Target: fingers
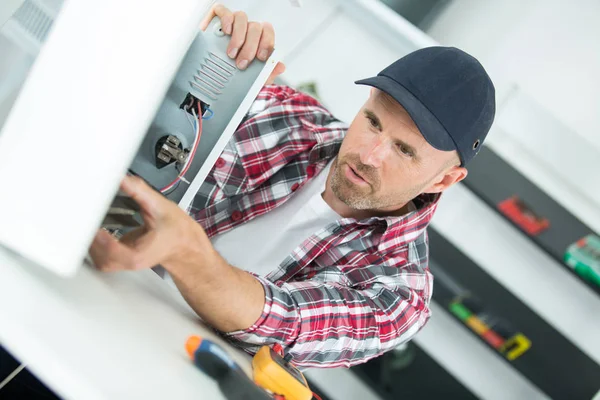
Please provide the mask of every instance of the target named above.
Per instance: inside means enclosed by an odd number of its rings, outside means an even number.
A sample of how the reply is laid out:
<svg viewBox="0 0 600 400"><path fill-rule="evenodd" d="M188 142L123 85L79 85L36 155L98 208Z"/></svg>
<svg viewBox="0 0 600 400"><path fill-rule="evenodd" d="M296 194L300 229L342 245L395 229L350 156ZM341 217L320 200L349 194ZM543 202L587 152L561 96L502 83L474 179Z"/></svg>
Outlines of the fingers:
<svg viewBox="0 0 600 400"><path fill-rule="evenodd" d="M262 25L262 34L260 38L260 42L258 46L257 58L262 61L266 61L271 55L274 49L275 41L275 35L273 26L269 23L265 22Z"/></svg>
<svg viewBox="0 0 600 400"><path fill-rule="evenodd" d="M229 35L232 33L234 18L233 12L226 7L220 4L216 4L213 8L215 15L219 17L221 21L221 27L224 33Z"/></svg>
<svg viewBox="0 0 600 400"><path fill-rule="evenodd" d="M145 218L150 216L150 220L159 218L164 207L164 203L168 201L162 195L158 193L148 185L141 178L133 176L126 176L121 183L121 189L126 195L130 197L140 206L142 214ZM147 223L151 223L151 221L146 221Z"/></svg>
<svg viewBox="0 0 600 400"><path fill-rule="evenodd" d="M151 267L161 262L161 257L162 253L165 253L165 249L157 238L158 232L145 226L129 232L122 236L119 242L134 251L136 255L135 261L138 263L141 268Z"/></svg>
<svg viewBox="0 0 600 400"><path fill-rule="evenodd" d="M270 57L274 50L275 36L274 29L272 25L268 23L248 22L248 17L246 13L240 11L236 12L232 12L226 7L220 4L216 4L211 9L207 16L201 24L201 29L205 31L212 19L216 16L220 17L222 31L228 35L232 36L226 51L229 57L236 60L236 64L239 69L244 70L256 58L262 61L266 61Z"/></svg>
<svg viewBox="0 0 600 400"><path fill-rule="evenodd" d="M164 249L157 243L155 231L148 231L144 228L139 228L126 234L119 241L105 230L99 230L90 246L89 253L96 267L101 270L107 272L111 272L123 270L135 270L151 268L161 262L162 253Z"/></svg>
<svg viewBox="0 0 600 400"><path fill-rule="evenodd" d="M233 21L233 13L226 7L221 4L214 4L210 10L202 21L200 25L200 30L205 31L212 19L216 16L220 17L221 22L221 26L223 30L226 34L231 34L232 27Z"/></svg>
<svg viewBox="0 0 600 400"><path fill-rule="evenodd" d="M130 269L134 269L136 265L136 261L134 252L124 244L118 242L117 239L104 230L100 230L95 237L89 250L90 255L96 267L101 270L107 272Z"/></svg>
<svg viewBox="0 0 600 400"><path fill-rule="evenodd" d="M256 56L259 45L260 39L261 41L262 27L260 23L254 22L250 22L248 25L245 42L239 53L239 56L237 57L236 64L238 68L242 70L246 69L250 62L252 62Z"/></svg>
<svg viewBox="0 0 600 400"><path fill-rule="evenodd" d="M231 58L236 58L239 53L239 51L244 44L246 40L246 36L248 25L248 19L246 13L241 12L234 13L233 29L231 35L231 39L227 51L228 56Z"/></svg>

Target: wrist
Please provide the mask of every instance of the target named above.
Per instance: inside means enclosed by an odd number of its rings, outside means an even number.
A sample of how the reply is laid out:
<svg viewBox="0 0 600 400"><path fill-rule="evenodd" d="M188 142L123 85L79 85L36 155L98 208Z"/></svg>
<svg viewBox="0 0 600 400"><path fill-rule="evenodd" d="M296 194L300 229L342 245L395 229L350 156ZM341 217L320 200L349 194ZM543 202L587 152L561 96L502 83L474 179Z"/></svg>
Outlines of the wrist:
<svg viewBox="0 0 600 400"><path fill-rule="evenodd" d="M174 279L190 289L194 288L199 289L199 286L208 285L218 286L221 280L226 279L230 274L228 273L232 268L226 261L215 252L214 256L208 257L202 256L197 253L188 253L188 255L180 257L164 263L163 267Z"/></svg>
<svg viewBox="0 0 600 400"><path fill-rule="evenodd" d="M163 261L163 267L172 275L180 275L185 276L190 274L199 273L206 275L211 273L213 269L217 268L223 270L223 264L228 265L215 249L207 236L199 225L193 224L191 228L178 235L177 245L174 246L171 255L167 260Z"/></svg>

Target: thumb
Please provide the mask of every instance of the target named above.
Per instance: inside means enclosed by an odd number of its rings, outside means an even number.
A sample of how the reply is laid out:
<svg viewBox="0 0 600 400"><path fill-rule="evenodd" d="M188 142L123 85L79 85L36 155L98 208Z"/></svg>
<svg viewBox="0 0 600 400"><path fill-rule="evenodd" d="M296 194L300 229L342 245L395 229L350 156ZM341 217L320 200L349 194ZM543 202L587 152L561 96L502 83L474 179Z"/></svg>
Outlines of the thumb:
<svg viewBox="0 0 600 400"><path fill-rule="evenodd" d="M215 6L213 6L209 11L200 24L200 30L205 31L206 31L207 28L211 21L216 15L215 10L214 12Z"/></svg>
<svg viewBox="0 0 600 400"><path fill-rule="evenodd" d="M213 18L219 16L223 30L226 34L230 34L234 19L233 13L226 7L219 3L215 3L211 8L202 21L200 25L200 30L205 31Z"/></svg>
<svg viewBox="0 0 600 400"><path fill-rule="evenodd" d="M278 76L285 72L286 68L284 63L280 62L279 61L271 73L265 84L268 85L273 84L277 76Z"/></svg>
<svg viewBox="0 0 600 400"><path fill-rule="evenodd" d="M120 188L126 195L130 197L140 206L142 215L146 221L150 216L150 219L156 219L160 217L165 205L168 200L161 194L148 185L145 181L138 177L128 175L121 182Z"/></svg>

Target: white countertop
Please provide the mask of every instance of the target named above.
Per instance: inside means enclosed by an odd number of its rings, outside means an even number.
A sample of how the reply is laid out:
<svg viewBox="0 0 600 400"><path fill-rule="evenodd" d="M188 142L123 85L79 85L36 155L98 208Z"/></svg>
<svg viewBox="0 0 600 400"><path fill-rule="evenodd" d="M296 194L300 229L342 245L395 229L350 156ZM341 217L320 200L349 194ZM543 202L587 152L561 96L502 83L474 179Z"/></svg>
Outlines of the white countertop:
<svg viewBox="0 0 600 400"><path fill-rule="evenodd" d="M178 292L167 284L151 270L108 274L100 273L86 265L71 279L58 277L0 248L0 343L17 358L26 363L32 372L65 399L115 399L120 398L167 399L223 399L215 382L196 368L188 357L184 347L187 337L193 334L219 341L246 371L250 371L249 357L235 350L202 325Z"/></svg>

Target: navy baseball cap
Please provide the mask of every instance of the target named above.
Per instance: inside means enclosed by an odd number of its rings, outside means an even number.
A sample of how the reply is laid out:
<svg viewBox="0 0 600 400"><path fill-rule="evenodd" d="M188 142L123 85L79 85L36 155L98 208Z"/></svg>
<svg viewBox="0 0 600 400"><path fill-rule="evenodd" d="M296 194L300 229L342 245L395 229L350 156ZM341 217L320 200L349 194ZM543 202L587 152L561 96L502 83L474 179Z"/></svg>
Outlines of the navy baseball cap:
<svg viewBox="0 0 600 400"><path fill-rule="evenodd" d="M376 77L360 80L355 83L374 87L388 94L404 107L411 117L428 143L437 149L445 151L457 150L463 167L479 152L495 117L495 88L490 78L481 64L472 56L457 48L434 46L420 49L409 54L398 60L380 72Z"/></svg>

